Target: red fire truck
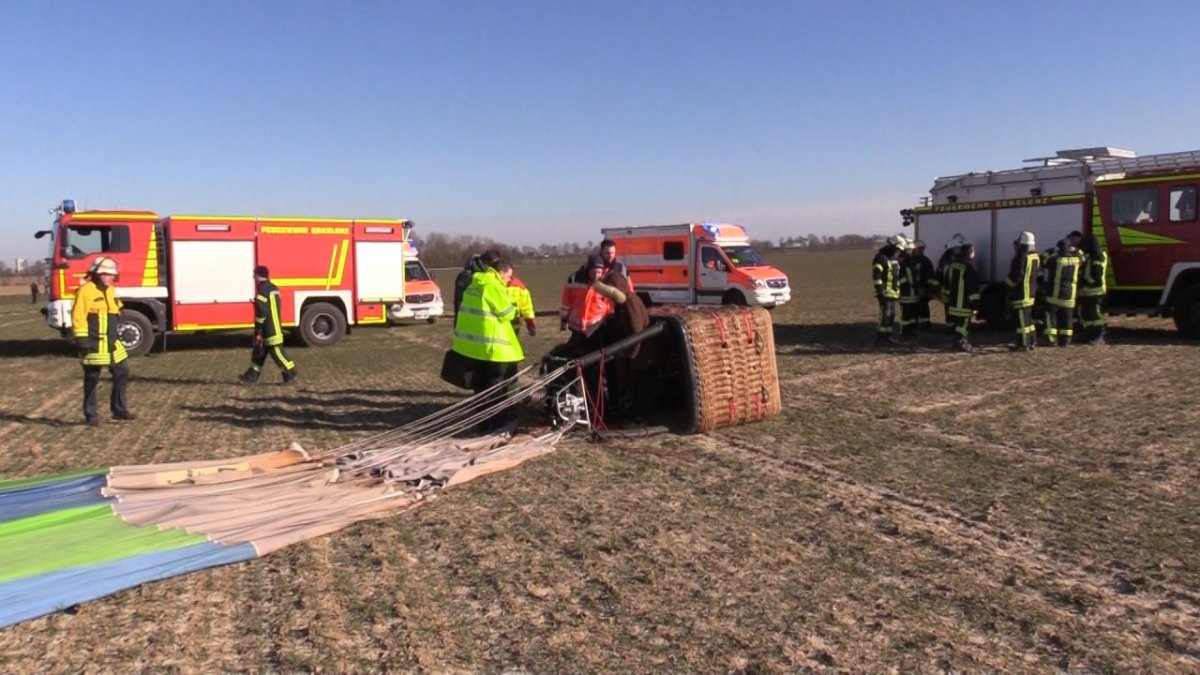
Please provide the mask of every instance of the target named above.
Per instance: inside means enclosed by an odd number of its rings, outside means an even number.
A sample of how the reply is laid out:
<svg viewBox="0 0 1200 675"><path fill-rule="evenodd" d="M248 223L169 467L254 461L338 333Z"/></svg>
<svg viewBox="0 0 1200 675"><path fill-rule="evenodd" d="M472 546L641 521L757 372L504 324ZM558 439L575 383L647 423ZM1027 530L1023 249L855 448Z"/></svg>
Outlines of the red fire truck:
<svg viewBox="0 0 1200 675"><path fill-rule="evenodd" d="M905 226L912 225L935 259L954 234L960 234L977 249L976 265L986 285L981 310L989 324L1004 325L1008 322L1004 280L1013 254L1012 243L1024 229L1035 233L1039 249L1045 250L1074 230L1094 235L1110 256L1107 283L1109 313L1170 316L1184 335L1200 339L1200 224L1197 220L1197 191L1200 186L1200 151L1138 156L1129 150L1101 147L1058 151L1054 156L1025 161L1038 164L1016 169L962 174L937 178L929 194L918 207L901 211Z"/></svg>
<svg viewBox="0 0 1200 675"><path fill-rule="evenodd" d="M65 200L55 210L54 229L37 232L38 239L50 235L45 314L49 325L65 334L70 330L72 297L96 258L112 257L120 271L116 292L125 305L118 331L130 354L143 354L151 348L155 334L244 329L253 327L254 266L266 265L281 293L281 319L307 346L335 345L353 325L380 325L399 318L432 317L433 299L440 305L440 293L428 299L419 315L405 304L406 243L413 223L407 220L186 215L159 216L153 212L122 210L76 212L73 200Z"/></svg>

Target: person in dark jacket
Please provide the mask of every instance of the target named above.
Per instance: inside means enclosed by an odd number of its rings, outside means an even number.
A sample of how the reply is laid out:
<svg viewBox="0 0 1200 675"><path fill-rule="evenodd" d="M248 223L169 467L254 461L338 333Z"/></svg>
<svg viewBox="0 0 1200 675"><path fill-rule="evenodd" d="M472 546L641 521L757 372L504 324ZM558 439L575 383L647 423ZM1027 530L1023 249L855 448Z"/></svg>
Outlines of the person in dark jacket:
<svg viewBox="0 0 1200 675"><path fill-rule="evenodd" d="M1050 345L1068 346L1073 338L1073 325L1078 292L1078 280L1083 261L1074 245L1068 240L1062 240L1057 243L1054 253L1046 260L1044 290L1046 337Z"/></svg>
<svg viewBox="0 0 1200 675"><path fill-rule="evenodd" d="M1013 244L1014 255L1006 283L1009 289L1009 299L1011 307L1018 320L1015 350L1031 351L1037 346L1036 325L1034 321L1034 307L1036 299L1040 263L1034 233L1024 230Z"/></svg>
<svg viewBox="0 0 1200 675"><path fill-rule="evenodd" d="M278 288L270 281L268 268L260 265L254 268L253 274L256 285L256 291L254 303L255 313L254 341L250 368L241 375L240 380L243 384L256 384L262 368L269 354L282 371L282 380L284 384L291 384L298 376L295 362L290 360L283 347L284 340L280 312L280 294Z"/></svg>
<svg viewBox="0 0 1200 675"><path fill-rule="evenodd" d="M879 249L872 262L872 279L876 298L879 305L879 319L876 329L876 341L881 344L896 343L895 330L897 307L900 297L899 279L900 273L900 265L898 259L902 250L907 244L907 239L900 234L888 238L884 246Z"/></svg>
<svg viewBox="0 0 1200 675"><path fill-rule="evenodd" d="M962 233L955 233L951 238L939 260L934 271L934 275L931 281L931 295L944 299L940 285L945 276L946 269L960 253L959 249L968 243ZM944 321L947 327L947 332L955 333L955 325L948 311L948 306L944 305Z"/></svg>
<svg viewBox="0 0 1200 675"><path fill-rule="evenodd" d="M917 269L917 281L919 288L919 296L916 308L916 322L918 330L927 330L931 328L930 301L939 286L933 262L925 253L926 247L925 242L921 240L914 241L915 250L912 254L913 263Z"/></svg>
<svg viewBox="0 0 1200 675"><path fill-rule="evenodd" d="M490 249L481 254L472 254L465 263L463 270L456 276L454 287L455 287L453 303L455 316L456 318L462 303L463 294L473 281L474 274L486 271L502 259L500 253L494 249Z"/></svg>
<svg viewBox="0 0 1200 675"><path fill-rule="evenodd" d="M972 351L972 346L969 341L969 328L980 299L980 284L979 277L974 265L975 251L973 245L965 244L955 248L955 257L945 266L943 279L940 285L943 290L943 299L947 314L953 322L955 333L953 348L966 352Z"/></svg>
<svg viewBox="0 0 1200 675"><path fill-rule="evenodd" d="M1103 345L1106 319L1103 303L1106 292L1106 281L1108 256L1095 237L1090 235L1080 241L1084 260L1079 279L1079 290L1078 311L1085 344Z"/></svg>

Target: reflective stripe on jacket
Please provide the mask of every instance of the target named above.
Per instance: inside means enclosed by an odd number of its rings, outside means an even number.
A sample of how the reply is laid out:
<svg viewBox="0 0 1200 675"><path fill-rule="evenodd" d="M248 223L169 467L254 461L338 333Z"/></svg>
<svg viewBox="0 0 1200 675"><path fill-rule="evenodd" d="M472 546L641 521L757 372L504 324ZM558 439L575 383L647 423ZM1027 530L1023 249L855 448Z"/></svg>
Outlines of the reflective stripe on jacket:
<svg viewBox="0 0 1200 675"><path fill-rule="evenodd" d="M925 289L921 277L921 272L918 261L911 257L907 257L900 265L899 285L900 300L901 304L914 304L918 302Z"/></svg>
<svg viewBox="0 0 1200 675"><path fill-rule="evenodd" d="M899 288L899 263L881 250L874 257L872 269L872 278L876 296L888 299L899 299L900 295Z"/></svg>
<svg viewBox="0 0 1200 675"><path fill-rule="evenodd" d="M951 316L964 317L972 317L980 301L980 286L978 273L970 262L959 260L955 260L946 267L942 284L943 290L943 300L945 304L947 313Z"/></svg>
<svg viewBox="0 0 1200 675"><path fill-rule="evenodd" d="M1099 257L1090 257L1085 260L1080 277L1078 295L1083 296L1102 296L1106 294L1106 279L1108 260L1107 253L1101 249Z"/></svg>
<svg viewBox="0 0 1200 675"><path fill-rule="evenodd" d="M512 322L516 315L516 308L512 303L507 289L499 273L492 269L474 274L471 285L465 290L455 325L452 350L464 356L482 361L501 363L520 362L524 357L523 351L513 329Z"/></svg>
<svg viewBox="0 0 1200 675"><path fill-rule="evenodd" d="M1075 306L1078 287L1078 278L1082 260L1079 256L1072 254L1063 254L1050 257L1047 263L1046 303L1057 307L1071 308Z"/></svg>
<svg viewBox="0 0 1200 675"><path fill-rule="evenodd" d="M1014 255L1009 275L1005 281L1010 290L1010 302L1012 306L1017 308L1032 307L1035 303L1035 284L1039 269L1039 258L1037 252L1024 252Z"/></svg>
<svg viewBox="0 0 1200 675"><path fill-rule="evenodd" d="M115 296L115 288L111 286L102 289L93 281L88 281L77 289L75 296L72 311L73 333L76 339L87 339L87 351L81 358L82 364L90 366L105 366L118 364L125 360L128 355L124 346L119 340L117 332L119 315L123 303Z"/></svg>
<svg viewBox="0 0 1200 675"><path fill-rule="evenodd" d="M576 303L577 299L588 288L588 279L587 270L581 268L567 277L561 296L561 303L559 311L560 320L564 323L568 322L569 317L572 306Z"/></svg>
<svg viewBox="0 0 1200 675"><path fill-rule="evenodd" d="M255 309L255 334L262 336L265 344L270 346L284 344L280 315L280 294L278 288L268 280L260 283L257 287L254 305Z"/></svg>

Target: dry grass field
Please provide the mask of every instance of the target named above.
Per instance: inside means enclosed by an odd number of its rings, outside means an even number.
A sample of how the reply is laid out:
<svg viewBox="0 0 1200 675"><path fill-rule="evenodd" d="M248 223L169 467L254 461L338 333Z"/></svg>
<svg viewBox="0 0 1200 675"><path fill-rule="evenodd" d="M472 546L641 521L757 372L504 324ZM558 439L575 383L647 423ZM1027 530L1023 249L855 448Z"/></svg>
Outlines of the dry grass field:
<svg viewBox="0 0 1200 675"><path fill-rule="evenodd" d="M1200 470L1195 434L1200 416L1196 345L1178 340L1168 320L1114 319L1109 346L1008 352L1009 336L979 333L976 354L951 353L941 332L883 352L873 347L869 251L779 256L793 283L794 302L773 313L785 410L772 422L701 436L668 436L603 445L575 439L544 458L452 490L406 515L356 526L261 559L144 586L0 631L0 671L267 670L798 671L1200 672ZM292 350L303 375L300 388L235 386L249 354L247 334L170 338L168 351L134 360L130 399L139 419L93 430L81 425L79 366L24 297L0 300L0 477L26 477L107 465L239 455L299 442L309 448L331 447L391 427L455 401L462 395L437 379L437 364L449 341L449 323L360 330L334 348ZM519 269L542 310L554 309L565 267ZM557 320L547 316L527 351L538 356L558 341Z"/></svg>

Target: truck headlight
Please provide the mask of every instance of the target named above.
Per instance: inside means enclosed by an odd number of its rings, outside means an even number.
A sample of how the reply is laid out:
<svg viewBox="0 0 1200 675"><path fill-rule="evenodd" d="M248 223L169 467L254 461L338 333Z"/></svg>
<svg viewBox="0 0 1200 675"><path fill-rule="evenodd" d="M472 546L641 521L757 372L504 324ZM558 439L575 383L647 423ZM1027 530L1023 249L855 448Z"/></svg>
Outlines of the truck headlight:
<svg viewBox="0 0 1200 675"><path fill-rule="evenodd" d="M766 288L767 286L766 282L760 279L755 278L753 282L755 288L758 289Z"/></svg>

